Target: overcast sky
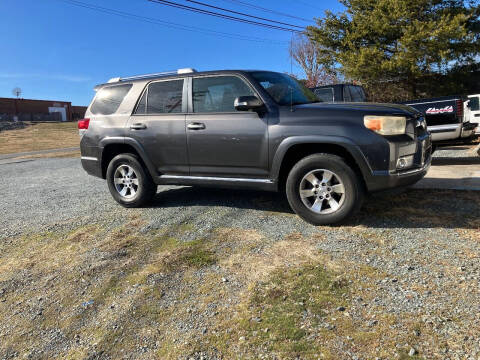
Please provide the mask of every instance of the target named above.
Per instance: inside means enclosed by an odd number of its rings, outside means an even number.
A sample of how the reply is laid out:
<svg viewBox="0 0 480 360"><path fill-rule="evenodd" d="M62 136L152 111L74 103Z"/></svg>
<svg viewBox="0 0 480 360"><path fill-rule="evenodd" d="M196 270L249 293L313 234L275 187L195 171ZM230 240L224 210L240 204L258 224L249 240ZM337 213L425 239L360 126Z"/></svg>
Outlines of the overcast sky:
<svg viewBox="0 0 480 360"><path fill-rule="evenodd" d="M1 42L0 71L0 97L12 97L12 89L19 86L23 91L21 97L26 98L70 101L75 105L88 105L93 95L93 85L107 81L110 77L124 76L190 67L200 70L229 69L264 69L290 72L290 61L287 49L291 36L289 32L277 31L188 12L144 0L79 0L83 5L88 4L104 7L107 13L74 5L65 0L1 0L0 7L2 18L0 25ZM254 15L301 26L312 24L305 20L321 17L326 9L336 11L341 8L337 0L244 0L240 1L291 15L296 18L266 12L243 5L234 0L198 0L206 3ZM121 16L113 15L108 9L118 10ZM191 6L199 6L182 0L176 1ZM143 17L134 19L130 15ZM297 68L294 72L301 73Z"/></svg>

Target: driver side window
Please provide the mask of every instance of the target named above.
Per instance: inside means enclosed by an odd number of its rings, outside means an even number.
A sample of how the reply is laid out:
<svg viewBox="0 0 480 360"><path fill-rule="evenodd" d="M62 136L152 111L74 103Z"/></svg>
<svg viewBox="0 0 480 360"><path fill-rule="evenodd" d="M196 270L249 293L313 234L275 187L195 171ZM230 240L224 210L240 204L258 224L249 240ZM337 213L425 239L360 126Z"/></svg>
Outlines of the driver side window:
<svg viewBox="0 0 480 360"><path fill-rule="evenodd" d="M252 89L242 80L235 76L220 76L216 77L193 78L193 109L194 113L231 112L235 112L234 102L237 97L255 95Z"/></svg>

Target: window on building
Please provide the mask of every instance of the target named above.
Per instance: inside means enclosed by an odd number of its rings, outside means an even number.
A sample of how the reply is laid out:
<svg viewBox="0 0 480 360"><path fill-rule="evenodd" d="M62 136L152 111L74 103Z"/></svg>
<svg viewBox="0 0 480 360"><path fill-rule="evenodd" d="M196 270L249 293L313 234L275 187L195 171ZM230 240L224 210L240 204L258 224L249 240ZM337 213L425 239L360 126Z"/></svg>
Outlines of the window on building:
<svg viewBox="0 0 480 360"><path fill-rule="evenodd" d="M120 105L131 88L133 86L130 84L123 84L125 85L110 86L104 87L99 90L91 107L91 113L98 115L109 115L115 113L118 109Z"/></svg>

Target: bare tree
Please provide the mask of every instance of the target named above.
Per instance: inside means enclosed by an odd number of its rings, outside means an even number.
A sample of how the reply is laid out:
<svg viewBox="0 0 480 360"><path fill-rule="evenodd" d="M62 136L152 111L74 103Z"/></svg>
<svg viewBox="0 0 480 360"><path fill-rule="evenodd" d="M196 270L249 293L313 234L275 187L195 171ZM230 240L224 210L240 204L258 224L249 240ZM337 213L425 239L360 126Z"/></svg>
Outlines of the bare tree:
<svg viewBox="0 0 480 360"><path fill-rule="evenodd" d="M318 54L318 46L310 40L306 35L301 34L296 36L292 41L289 48L289 54L293 59L303 70L306 76L306 86L311 88L322 85L331 84L337 82L337 78L335 74L329 71L317 62Z"/></svg>

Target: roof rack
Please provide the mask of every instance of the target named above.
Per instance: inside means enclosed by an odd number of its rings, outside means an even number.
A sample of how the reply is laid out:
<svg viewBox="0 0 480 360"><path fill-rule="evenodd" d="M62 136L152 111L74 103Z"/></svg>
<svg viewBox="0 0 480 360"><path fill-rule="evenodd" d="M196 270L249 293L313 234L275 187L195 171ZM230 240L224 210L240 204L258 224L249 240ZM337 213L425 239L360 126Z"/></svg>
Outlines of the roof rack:
<svg viewBox="0 0 480 360"><path fill-rule="evenodd" d="M139 75L121 78L122 77L111 78L108 82L108 83L137 80L152 78L167 76L185 74L198 72L195 69L191 68L183 68L178 70L156 73Z"/></svg>

